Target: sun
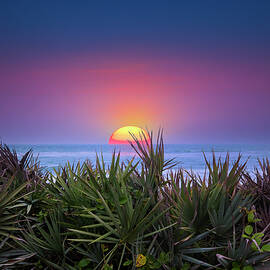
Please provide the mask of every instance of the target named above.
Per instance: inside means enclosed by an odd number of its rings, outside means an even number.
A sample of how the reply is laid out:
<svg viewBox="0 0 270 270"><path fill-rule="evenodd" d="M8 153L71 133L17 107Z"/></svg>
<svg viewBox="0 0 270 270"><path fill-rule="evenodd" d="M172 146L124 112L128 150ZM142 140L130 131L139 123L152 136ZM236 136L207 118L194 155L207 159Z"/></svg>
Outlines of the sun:
<svg viewBox="0 0 270 270"><path fill-rule="evenodd" d="M126 144L130 143L128 141L134 142L134 140L132 136L130 135L132 134L138 139L142 142L149 141L150 139L148 133L143 129L139 127L135 126L124 126L114 131L109 140L109 144Z"/></svg>

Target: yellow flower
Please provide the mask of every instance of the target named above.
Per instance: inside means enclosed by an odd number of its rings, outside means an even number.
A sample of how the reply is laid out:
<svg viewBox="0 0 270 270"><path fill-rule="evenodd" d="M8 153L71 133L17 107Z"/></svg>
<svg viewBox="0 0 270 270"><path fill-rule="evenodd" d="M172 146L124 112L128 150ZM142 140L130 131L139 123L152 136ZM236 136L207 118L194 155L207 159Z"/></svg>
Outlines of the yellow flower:
<svg viewBox="0 0 270 270"><path fill-rule="evenodd" d="M146 263L146 257L142 254L138 254L136 260L136 267L138 268L144 266Z"/></svg>

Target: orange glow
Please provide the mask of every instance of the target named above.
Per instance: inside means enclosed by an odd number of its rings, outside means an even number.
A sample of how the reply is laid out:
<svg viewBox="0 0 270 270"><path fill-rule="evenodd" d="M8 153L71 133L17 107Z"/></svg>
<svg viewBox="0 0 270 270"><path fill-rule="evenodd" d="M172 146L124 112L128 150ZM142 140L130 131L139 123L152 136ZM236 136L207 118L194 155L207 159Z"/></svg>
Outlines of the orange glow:
<svg viewBox="0 0 270 270"><path fill-rule="evenodd" d="M128 141L134 142L134 140L131 134L133 135L142 142L149 141L150 139L148 133L143 129L136 126L126 126L121 128L120 128L115 131L114 131L109 140L109 144L126 144L130 143ZM142 136L144 135L146 139L146 141Z"/></svg>

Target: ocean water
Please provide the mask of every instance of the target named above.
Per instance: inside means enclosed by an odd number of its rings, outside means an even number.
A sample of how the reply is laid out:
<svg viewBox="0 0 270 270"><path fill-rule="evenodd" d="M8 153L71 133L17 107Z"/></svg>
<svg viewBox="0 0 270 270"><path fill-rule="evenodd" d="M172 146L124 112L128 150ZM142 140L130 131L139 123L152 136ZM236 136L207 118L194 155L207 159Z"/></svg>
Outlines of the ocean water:
<svg viewBox="0 0 270 270"><path fill-rule="evenodd" d="M229 151L231 163L238 158L239 152L242 156L242 160L243 162L247 161L247 170L251 172L253 171L254 167L258 165L257 159L266 157L270 158L270 144L167 144L165 147L165 159L175 158L178 163L177 168L183 167L187 170L192 170L196 173L203 174L205 170L205 163L203 153L204 152L208 160L212 158L212 151L215 151L216 157L221 157L223 160ZM59 166L63 166L68 161L72 163L80 161L81 162L89 160L95 163L97 153L100 156L102 152L105 163L109 164L114 150L121 153L121 160L123 161L130 160L134 155L136 160L138 158L133 149L128 145L114 146L106 144L102 145L61 145L53 144L47 145L44 144L40 145L9 145L10 147L15 149L20 157L21 156L30 149L32 149L35 157L38 157L42 166L46 169L51 171Z"/></svg>

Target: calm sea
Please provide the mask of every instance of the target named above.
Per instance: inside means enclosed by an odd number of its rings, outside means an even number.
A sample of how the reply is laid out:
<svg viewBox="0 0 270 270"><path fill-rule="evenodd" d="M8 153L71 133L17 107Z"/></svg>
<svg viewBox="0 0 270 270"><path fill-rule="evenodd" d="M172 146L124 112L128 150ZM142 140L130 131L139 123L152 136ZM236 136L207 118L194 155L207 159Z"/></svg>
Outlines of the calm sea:
<svg viewBox="0 0 270 270"><path fill-rule="evenodd" d="M270 157L270 144L265 145L223 144L192 144L167 144L165 147L165 158L169 159L172 158L179 162L178 167L182 167L189 170L191 169L195 172L202 174L205 169L205 164L203 154L204 151L208 159L211 159L213 149L218 157L224 158L229 151L232 162L237 158L239 153L241 153L243 162L248 159L247 168L251 172L257 164L257 158ZM100 153L102 153L105 163L110 163L113 150L121 151L121 157L122 161L131 159L136 154L129 145L120 146L102 145L59 145L55 144L47 145L43 144L41 145L9 145L10 147L15 149L20 156L31 148L33 150L34 156L38 156L42 166L51 171L56 167L64 165L68 161L72 163L80 161L82 162L87 159L95 163L96 153L100 156Z"/></svg>

